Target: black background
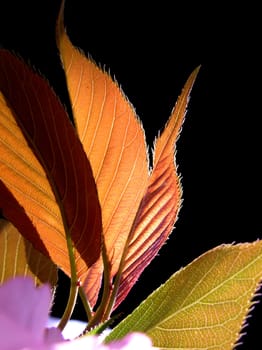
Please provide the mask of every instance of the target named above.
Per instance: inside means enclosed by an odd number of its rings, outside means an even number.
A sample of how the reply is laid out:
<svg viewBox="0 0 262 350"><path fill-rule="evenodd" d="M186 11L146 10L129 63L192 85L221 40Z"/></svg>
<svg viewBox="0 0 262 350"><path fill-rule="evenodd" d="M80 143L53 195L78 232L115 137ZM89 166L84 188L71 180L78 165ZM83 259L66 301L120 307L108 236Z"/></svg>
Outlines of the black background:
<svg viewBox="0 0 262 350"><path fill-rule="evenodd" d="M176 227L170 238L153 262L145 271L119 310L124 317L147 296L173 273L207 250L222 243L245 242L262 238L261 199L261 180L262 128L260 124L261 116L261 21L258 17L259 11L251 4L229 8L225 5L189 4L180 5L164 2L146 5L127 2L123 4L66 0L65 21L68 33L73 43L107 69L117 80L143 122L148 144L152 146L154 138L164 125L187 78L194 68L201 64L201 69L193 89L186 119L177 147L177 160L184 190L183 204ZM55 44L55 23L60 4L58 0L40 1L12 1L0 3L0 45L18 53L38 69L49 81L64 103L69 105L64 78ZM253 311L248 323L247 334L243 339L245 345L239 346L239 350L260 348L257 342L261 339L262 307L260 302ZM67 297L68 280L61 274L56 302L52 314L59 316ZM82 318L80 305L76 305L75 317Z"/></svg>

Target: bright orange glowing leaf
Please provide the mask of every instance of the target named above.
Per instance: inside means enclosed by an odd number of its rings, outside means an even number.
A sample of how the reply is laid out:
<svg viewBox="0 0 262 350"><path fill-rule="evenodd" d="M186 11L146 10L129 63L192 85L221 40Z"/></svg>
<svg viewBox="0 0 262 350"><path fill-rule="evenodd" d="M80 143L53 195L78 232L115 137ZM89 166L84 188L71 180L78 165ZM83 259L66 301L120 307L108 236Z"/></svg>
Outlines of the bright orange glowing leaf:
<svg viewBox="0 0 262 350"><path fill-rule="evenodd" d="M97 67L93 61L89 59L72 44L64 28L62 7L57 26L57 42L66 78L73 111L73 115L78 134L92 167L97 187L102 212L103 240L108 262L110 284L114 277L122 274L119 292L116 300L115 307L122 301L144 269L154 257L171 232L177 217L181 201L181 186L174 162L174 147L183 121L190 92L198 71L197 68L191 75L164 132L156 141L154 167L151 173L149 168L144 131L140 121L131 105L115 81L105 72ZM102 257L90 269L84 287L90 303L95 305L101 284L103 269Z"/></svg>
<svg viewBox="0 0 262 350"><path fill-rule="evenodd" d="M0 205L6 218L12 222L17 228L39 251L48 256L66 273L70 276L70 268L67 243L65 237L65 232L72 237L78 276L81 280L87 272L89 266L95 262L100 253L101 221L99 203L91 168L73 127L62 105L46 81L38 74L32 70L22 61L6 50L0 50L0 88L2 92L0 100L0 152L1 156L0 171Z"/></svg>
<svg viewBox="0 0 262 350"><path fill-rule="evenodd" d="M58 43L68 84L68 89L71 99L74 118L79 136L92 167L98 191L102 214L103 231L104 241L111 269L111 277L116 274L130 230L143 195L146 189L148 177L148 164L144 132L140 122L137 118L133 109L117 85L108 74L99 69L92 61L88 59L73 46L66 35L60 21ZM98 293L103 269L102 259L89 272L86 290L90 288L89 301L94 301L93 292Z"/></svg>

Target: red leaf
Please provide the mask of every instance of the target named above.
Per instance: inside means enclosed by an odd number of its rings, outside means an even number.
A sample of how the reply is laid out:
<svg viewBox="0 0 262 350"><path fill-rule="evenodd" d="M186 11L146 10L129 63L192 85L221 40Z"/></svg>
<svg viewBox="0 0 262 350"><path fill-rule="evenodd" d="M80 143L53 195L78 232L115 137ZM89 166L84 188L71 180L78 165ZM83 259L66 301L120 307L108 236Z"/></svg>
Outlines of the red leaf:
<svg viewBox="0 0 262 350"><path fill-rule="evenodd" d="M100 253L101 217L99 202L91 167L73 127L62 105L46 81L38 74L29 68L24 62L5 50L0 50L0 89L4 96L1 101L0 117L1 135L1 171L0 178L5 188L0 194L0 204L7 218L11 218L13 223L24 236L38 249L44 254L48 252L53 260L69 275L68 255L63 226L71 235L74 245L79 278L86 274L87 270L97 259ZM23 230L25 222L31 221L38 233L38 237L33 232ZM16 217L15 213L21 213L21 206L26 212ZM8 196L13 198L8 202ZM56 208L58 204L60 211Z"/></svg>

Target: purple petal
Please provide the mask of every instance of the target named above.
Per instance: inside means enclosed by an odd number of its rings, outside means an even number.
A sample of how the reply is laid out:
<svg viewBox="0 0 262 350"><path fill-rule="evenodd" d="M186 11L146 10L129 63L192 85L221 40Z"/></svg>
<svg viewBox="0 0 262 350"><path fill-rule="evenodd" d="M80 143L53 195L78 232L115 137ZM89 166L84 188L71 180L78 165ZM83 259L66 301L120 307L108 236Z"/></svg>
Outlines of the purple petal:
<svg viewBox="0 0 262 350"><path fill-rule="evenodd" d="M48 285L44 285L40 287L36 288L32 279L31 278L17 277L18 278L7 280L0 288L0 307L1 313L16 321L17 325L32 333L32 335L35 339L39 339L43 337L43 333L48 319L48 315L51 301L51 292Z"/></svg>
<svg viewBox="0 0 262 350"><path fill-rule="evenodd" d="M0 286L0 349L5 350L9 349L16 350L26 349L31 350L40 349L47 350L51 349L50 345L58 342L61 343L64 339L61 334L60 330L52 328L48 329L46 328L51 300L51 290L48 284L36 288L32 277L18 277L9 280Z"/></svg>
<svg viewBox="0 0 262 350"><path fill-rule="evenodd" d="M0 350L8 350L6 349L18 350L24 349L31 350L135 350L140 349L147 350L152 349L151 339L142 333L131 333L122 339L114 341L108 344L104 344L102 336L84 336L75 340L65 341L60 331L56 328L45 328L48 320L49 309L51 301L51 291L48 285L44 285L36 288L32 279L27 277L19 277L9 280L0 286Z"/></svg>
<svg viewBox="0 0 262 350"><path fill-rule="evenodd" d="M17 325L14 318L14 320L13 320L0 313L0 348L1 350L12 349L20 349L24 347L26 345L35 346L35 347L40 344L39 343L30 332L26 332L24 329Z"/></svg>
<svg viewBox="0 0 262 350"><path fill-rule="evenodd" d="M57 328L53 327L51 328L46 328L45 332L44 341L45 344L52 344L57 342L61 342L64 341L64 336L63 338L61 331Z"/></svg>

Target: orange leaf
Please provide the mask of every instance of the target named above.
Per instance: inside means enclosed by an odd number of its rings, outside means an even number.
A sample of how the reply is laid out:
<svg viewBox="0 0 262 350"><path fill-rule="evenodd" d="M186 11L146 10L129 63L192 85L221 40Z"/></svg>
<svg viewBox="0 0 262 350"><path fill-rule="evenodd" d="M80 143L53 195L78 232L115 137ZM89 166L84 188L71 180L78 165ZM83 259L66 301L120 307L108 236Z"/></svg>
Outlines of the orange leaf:
<svg viewBox="0 0 262 350"><path fill-rule="evenodd" d="M1 156L0 183L0 206L3 210L4 214L33 245L44 254L49 256L66 273L70 276L70 269L64 229L70 233L75 247L75 254L79 278L83 278L87 270L97 259L100 253L101 218L99 203L91 168L73 127L62 105L45 80L27 66L24 62L5 50L0 50L0 89L2 93L0 101L0 152Z"/></svg>
<svg viewBox="0 0 262 350"><path fill-rule="evenodd" d="M154 157L154 168L150 175L144 132L140 122L130 104L115 81L105 72L98 68L96 64L85 56L80 50L73 46L65 31L63 21L63 2L57 24L57 43L64 69L75 122L79 136L91 164L95 179L102 211L103 238L109 262L106 267L110 273L111 283L116 274L122 274L115 307L123 300L144 269L155 256L173 229L181 203L182 190L174 161L174 149L185 114L189 95L198 71L198 68L191 74L163 133L156 141ZM90 268L84 288L90 303L95 305L100 287L103 270L102 257Z"/></svg>
<svg viewBox="0 0 262 350"><path fill-rule="evenodd" d="M112 277L116 274L127 239L140 203L146 189L149 174L147 154L144 131L139 120L136 115L134 110L115 81L106 73L100 69L89 59L72 45L64 29L62 18L63 14L62 9L58 23L57 32L57 40L67 81L76 128L85 151L90 161L97 187L102 212L103 238L111 267L110 273ZM95 302L100 285L103 268L101 259L90 269L85 289L91 304Z"/></svg>
<svg viewBox="0 0 262 350"><path fill-rule="evenodd" d="M192 73L188 79L165 128L162 134L156 139L154 153L154 160L153 169L149 181L149 185L146 193L141 203L135 223L130 237L132 238L129 244L126 258L120 284L119 291L115 305L115 309L126 296L145 268L155 256L172 231L181 205L182 189L174 160L175 144L178 138L186 112L189 96L200 67L197 67Z"/></svg>

